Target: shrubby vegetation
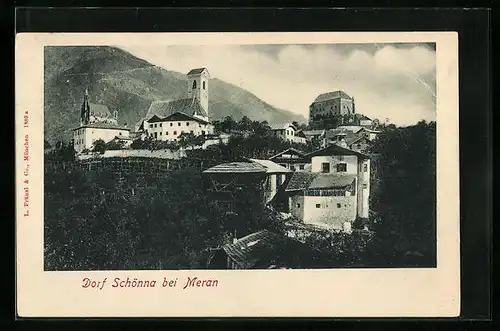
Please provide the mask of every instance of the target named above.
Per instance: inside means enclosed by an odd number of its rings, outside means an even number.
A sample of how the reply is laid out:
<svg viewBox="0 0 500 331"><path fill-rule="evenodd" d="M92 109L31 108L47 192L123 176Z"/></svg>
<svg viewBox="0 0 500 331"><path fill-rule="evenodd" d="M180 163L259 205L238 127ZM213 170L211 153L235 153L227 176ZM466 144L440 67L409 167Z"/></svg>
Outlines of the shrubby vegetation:
<svg viewBox="0 0 500 331"><path fill-rule="evenodd" d="M45 270L80 270L150 268L155 269L198 268L204 250L208 247L216 246L221 230L213 226L220 226L217 213L204 194L200 173L186 170L139 178L132 174L125 175L127 178L120 178L114 173L105 171L95 172L88 171L54 172L45 174L45 211L44 215L45 235Z"/></svg>
<svg viewBox="0 0 500 331"><path fill-rule="evenodd" d="M436 259L436 123L422 121L415 125L406 127L387 126L383 133L379 134L370 151L373 155L372 168L372 186L370 206L372 210L371 219L371 229L376 233L375 240L369 250L373 254L370 258L375 264L408 265L435 266Z"/></svg>

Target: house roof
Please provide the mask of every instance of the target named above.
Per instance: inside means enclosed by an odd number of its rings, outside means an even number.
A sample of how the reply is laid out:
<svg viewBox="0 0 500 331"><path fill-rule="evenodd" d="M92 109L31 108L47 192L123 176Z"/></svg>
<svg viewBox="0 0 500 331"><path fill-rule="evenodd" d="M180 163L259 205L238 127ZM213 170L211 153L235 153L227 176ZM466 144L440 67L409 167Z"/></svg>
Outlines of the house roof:
<svg viewBox="0 0 500 331"><path fill-rule="evenodd" d="M263 166L257 163L253 162L233 162L227 163L220 164L203 171L203 173L211 174L224 173L266 173L267 169Z"/></svg>
<svg viewBox="0 0 500 331"><path fill-rule="evenodd" d="M352 99L348 94L343 91L338 90L338 91L329 92L320 94L321 95L317 96L313 103L320 102L333 99L342 98L348 99Z"/></svg>
<svg viewBox="0 0 500 331"><path fill-rule="evenodd" d="M325 148L311 152L311 153L307 154L308 157L321 156L347 156L351 155L356 156L363 159L369 159L369 156L352 150L347 148L341 147L334 144Z"/></svg>
<svg viewBox="0 0 500 331"><path fill-rule="evenodd" d="M292 171L273 162L274 161L266 160L254 159L250 159L251 161L256 163L266 168L266 172L269 173L288 173L292 172Z"/></svg>
<svg viewBox="0 0 500 331"><path fill-rule="evenodd" d="M350 131L354 133L357 133L362 130L365 130L365 128L361 126L353 125L348 125L344 126L339 126L332 130L346 131Z"/></svg>
<svg viewBox="0 0 500 331"><path fill-rule="evenodd" d="M305 131L301 131L303 132L305 136L318 136L324 134L325 130L303 130Z"/></svg>
<svg viewBox="0 0 500 331"><path fill-rule="evenodd" d="M347 145L351 145L352 143L361 139L365 137L364 132L363 133L360 129L357 134L351 131L344 130L332 129L333 130L328 130L324 136L328 139L332 138L336 136L342 136L345 141Z"/></svg>
<svg viewBox="0 0 500 331"><path fill-rule="evenodd" d="M293 154L297 155L302 158L303 157L305 156L305 153L301 151L294 148L289 148L269 158L271 160L277 158L278 158L282 155L287 154Z"/></svg>
<svg viewBox="0 0 500 331"><path fill-rule="evenodd" d="M185 98L184 99L172 100L157 101L153 101L150 106L145 117L146 120L148 120L155 115L161 118L164 118L176 112L181 112L187 115L192 116L196 114L203 116L208 117L208 115L201 105L197 98Z"/></svg>
<svg viewBox="0 0 500 331"><path fill-rule="evenodd" d="M112 115L107 106L105 105L93 103L88 103L90 109L90 113L94 115L96 115L100 117L111 117Z"/></svg>
<svg viewBox="0 0 500 331"><path fill-rule="evenodd" d="M311 263L310 258L313 254L313 249L307 245L291 238L273 233L267 230L264 230L248 235L238 240L234 243L228 244L222 247L225 252L231 260L235 262L241 268L247 269L254 268L300 267L303 261Z"/></svg>
<svg viewBox="0 0 500 331"><path fill-rule="evenodd" d="M209 71L204 67L200 68L191 69L187 74L188 75L200 74L204 71L206 70Z"/></svg>
<svg viewBox="0 0 500 331"><path fill-rule="evenodd" d="M349 174L335 174L317 173L299 172L295 172L289 182L285 190L287 192L304 190L309 189L319 189L338 188L342 188L351 185L354 180L356 176Z"/></svg>
<svg viewBox="0 0 500 331"><path fill-rule="evenodd" d="M187 114L180 112L175 112L164 118L161 118L156 115L150 118L149 123L161 122L170 121L195 121L206 124L210 123L206 121L196 117L187 115Z"/></svg>
<svg viewBox="0 0 500 331"><path fill-rule="evenodd" d="M81 126L76 128L71 131L74 131L83 128L93 128L104 129L121 130L125 130L130 131L130 129L125 127L122 127L118 125L111 123L99 122L95 122L97 123L92 123Z"/></svg>
<svg viewBox="0 0 500 331"><path fill-rule="evenodd" d="M271 124L270 126L272 130L284 130L290 127L296 129L294 125L290 123L286 123L284 124Z"/></svg>
<svg viewBox="0 0 500 331"><path fill-rule="evenodd" d="M335 174L328 174L318 173L316 177L312 181L309 185L308 189L319 189L338 188L342 188L348 186L352 184L356 177L355 175L347 174L341 174L343 175Z"/></svg>

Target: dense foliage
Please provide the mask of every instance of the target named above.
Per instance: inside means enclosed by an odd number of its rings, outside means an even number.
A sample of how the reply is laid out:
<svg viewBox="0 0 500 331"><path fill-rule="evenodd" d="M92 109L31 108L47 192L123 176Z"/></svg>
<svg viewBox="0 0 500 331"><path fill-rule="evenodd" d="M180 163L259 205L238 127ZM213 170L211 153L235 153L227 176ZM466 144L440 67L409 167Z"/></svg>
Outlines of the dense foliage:
<svg viewBox="0 0 500 331"><path fill-rule="evenodd" d="M45 270L78 270L147 268L154 269L199 268L204 249L217 244L221 231L213 226L220 226L219 222L215 222L219 217L206 199L199 172L185 170L138 178L133 174L119 175L106 171L74 171L49 172L45 174L45 211L44 215L45 235Z"/></svg>
<svg viewBox="0 0 500 331"><path fill-rule="evenodd" d="M371 216L371 228L376 232L376 238L370 250L373 254L370 258L377 264L390 263L394 265L414 265L431 266L436 264L436 122L427 123L423 121L413 126L403 127L388 126L376 139L371 149L373 155L372 168L372 188L370 206L373 212Z"/></svg>

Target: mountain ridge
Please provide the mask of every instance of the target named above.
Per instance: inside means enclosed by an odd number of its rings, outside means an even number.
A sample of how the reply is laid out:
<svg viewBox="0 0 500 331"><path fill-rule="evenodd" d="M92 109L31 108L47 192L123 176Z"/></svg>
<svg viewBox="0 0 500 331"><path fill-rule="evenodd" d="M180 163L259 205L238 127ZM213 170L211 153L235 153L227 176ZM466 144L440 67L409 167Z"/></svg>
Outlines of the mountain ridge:
<svg viewBox="0 0 500 331"><path fill-rule="evenodd" d="M119 124L125 124L131 129L145 115L152 101L185 98L187 94L187 78L183 74L156 66L121 49L108 46L51 46L45 48L44 77L44 129L47 142L71 139L71 130L79 124L80 107L85 89L89 90L89 101L106 105L112 111L117 110L119 114ZM266 121L273 124L295 121L304 122L304 117L270 105L253 94L235 85L213 78L209 84L209 112L213 120L219 120L229 115L237 120L245 116L253 120Z"/></svg>

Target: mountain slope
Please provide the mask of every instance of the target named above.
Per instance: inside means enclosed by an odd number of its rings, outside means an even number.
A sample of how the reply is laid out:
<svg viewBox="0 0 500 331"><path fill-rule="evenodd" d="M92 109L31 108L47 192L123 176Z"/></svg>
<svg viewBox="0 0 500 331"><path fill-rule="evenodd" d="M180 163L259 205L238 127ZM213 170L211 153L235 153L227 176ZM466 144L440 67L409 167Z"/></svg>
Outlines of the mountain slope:
<svg viewBox="0 0 500 331"><path fill-rule="evenodd" d="M85 89L88 88L90 101L107 105L111 112L118 110L120 124L126 124L132 128L137 121L145 115L152 100L166 100L186 97L186 78L184 74L159 68L120 49L104 46L94 47L45 47L45 78L44 109L45 121L44 126L46 139L50 142L60 139L70 139L71 129L77 126L79 122L80 107ZM211 79L209 87L209 101L210 115L215 121L229 115L237 119L247 115L251 120L267 121L271 123L282 123L292 121L305 121L303 117L271 106L249 92L236 86L217 79Z"/></svg>

